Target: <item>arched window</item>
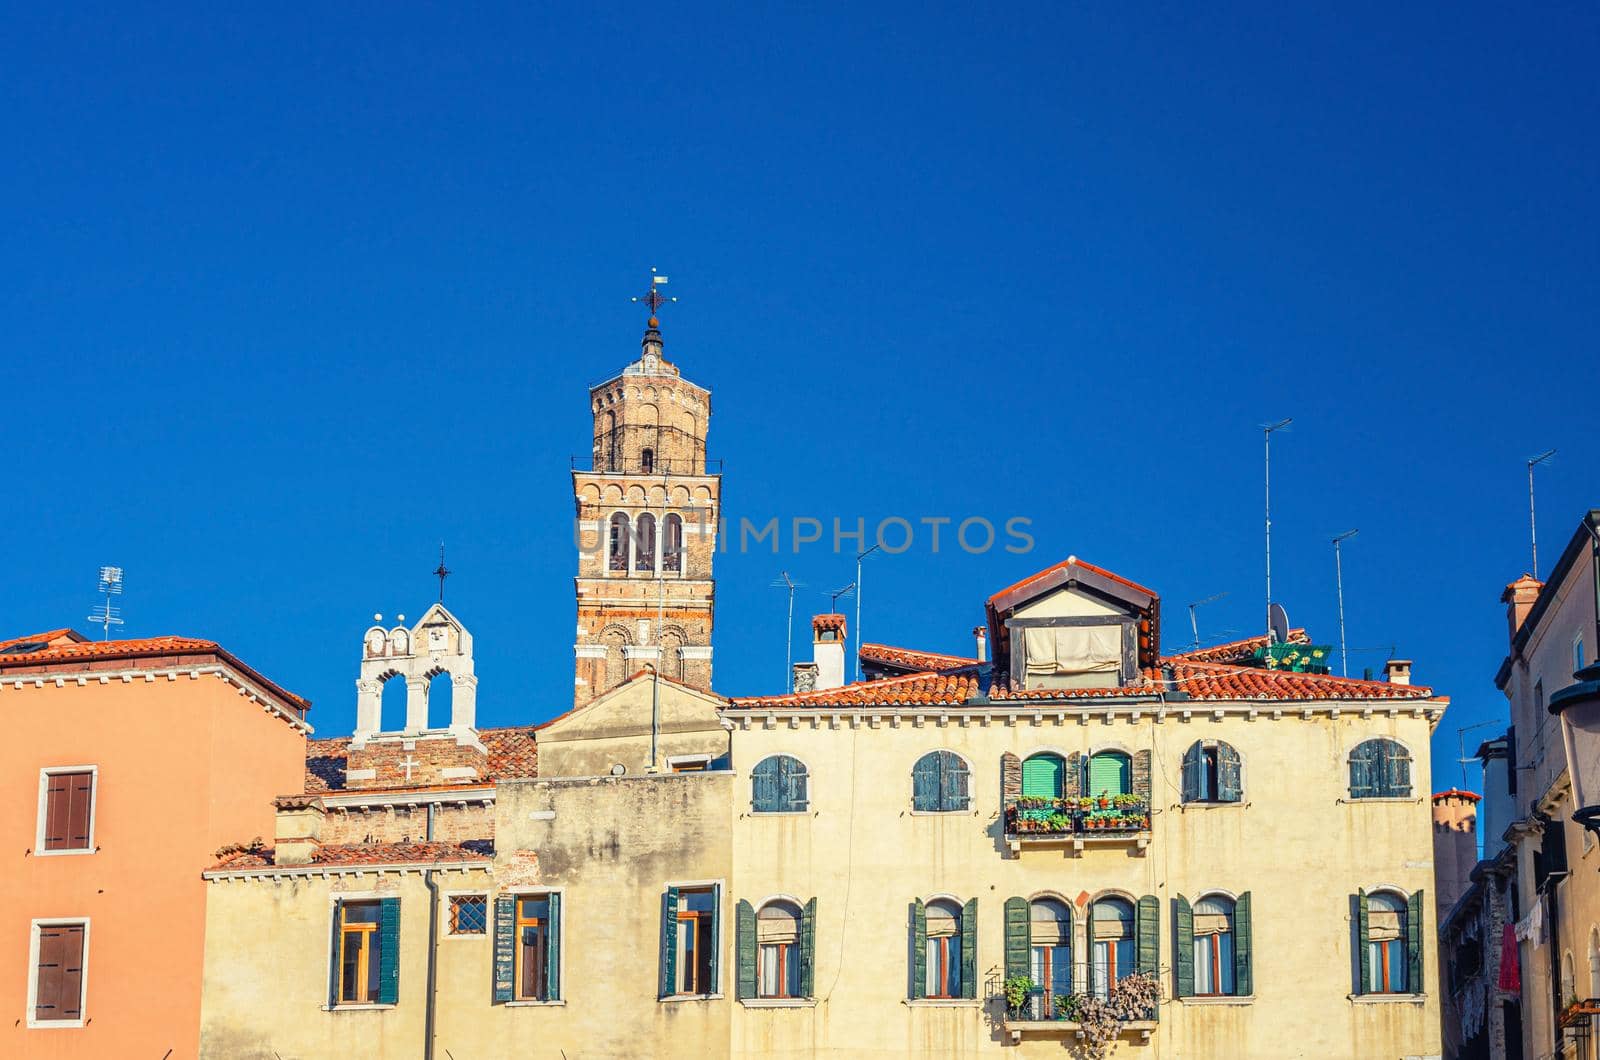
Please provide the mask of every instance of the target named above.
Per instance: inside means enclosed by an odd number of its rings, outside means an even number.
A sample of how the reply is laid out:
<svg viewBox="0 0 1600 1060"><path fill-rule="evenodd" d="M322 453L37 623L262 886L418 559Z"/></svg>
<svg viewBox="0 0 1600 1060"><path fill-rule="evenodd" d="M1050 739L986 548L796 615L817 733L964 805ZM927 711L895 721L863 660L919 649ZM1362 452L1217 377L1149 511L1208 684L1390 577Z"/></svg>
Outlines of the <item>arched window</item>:
<svg viewBox="0 0 1600 1060"><path fill-rule="evenodd" d="M614 411L607 411L604 415L603 426L604 470L612 472L618 471L617 448L616 415Z"/></svg>
<svg viewBox="0 0 1600 1060"><path fill-rule="evenodd" d="M1063 784L1066 765L1060 756L1052 753L1038 753L1024 759L1022 771L1022 796L1060 798L1063 794Z"/></svg>
<svg viewBox="0 0 1600 1060"><path fill-rule="evenodd" d="M681 517L675 513L669 513L662 521L663 557L662 570L669 573L678 573L682 572L683 546L683 529Z"/></svg>
<svg viewBox="0 0 1600 1060"><path fill-rule="evenodd" d="M428 716L427 727L432 728L439 728L447 726L453 722L453 678L449 673L441 671L434 674L430 677L427 693L427 710Z"/></svg>
<svg viewBox="0 0 1600 1060"><path fill-rule="evenodd" d="M757 813L803 812L808 806L808 777L805 765L795 758L785 755L774 755L761 760L752 771L752 809Z"/></svg>
<svg viewBox="0 0 1600 1060"><path fill-rule="evenodd" d="M1090 907L1090 962L1091 990L1094 996L1102 1000L1108 999L1111 985L1136 970L1135 945L1135 915L1132 903L1120 897L1111 896L1096 900Z"/></svg>
<svg viewBox="0 0 1600 1060"><path fill-rule="evenodd" d="M1056 998L1064 998L1072 994L1071 913L1067 905L1058 899L1045 897L1033 900L1029 905L1030 976L1039 991L1031 1019L1049 1019L1054 1017Z"/></svg>
<svg viewBox="0 0 1600 1060"><path fill-rule="evenodd" d="M962 974L963 955L962 908L953 902L942 898L927 903L925 911L926 939L925 957L926 963L922 997L930 998L959 998L964 996Z"/></svg>
<svg viewBox="0 0 1600 1060"><path fill-rule="evenodd" d="M381 681L379 731L398 731L405 727L407 719L407 709L408 689L406 679L398 674L392 673Z"/></svg>
<svg viewBox="0 0 1600 1060"><path fill-rule="evenodd" d="M1360 744L1350 753L1350 797L1354 799L1380 797L1409 797L1411 793L1410 767L1411 761L1409 753L1398 741L1384 738L1374 738Z"/></svg>
<svg viewBox="0 0 1600 1060"><path fill-rule="evenodd" d="M609 523L608 544L608 570L625 573L629 568L629 548L630 542L629 521L626 514L619 512L612 516Z"/></svg>
<svg viewBox="0 0 1600 1060"><path fill-rule="evenodd" d="M604 672L604 690L608 690L621 684L628 677L626 651L629 641L625 631L612 627L602 634L601 640L605 647Z"/></svg>
<svg viewBox="0 0 1600 1060"><path fill-rule="evenodd" d="M1202 898L1193 906L1193 945L1194 993L1198 996L1222 996L1235 994L1235 938L1234 931L1235 903L1226 897L1213 895Z"/></svg>
<svg viewBox="0 0 1600 1060"><path fill-rule="evenodd" d="M1092 797L1126 795L1131 794L1131 760L1127 754L1119 751L1101 751L1090 756L1085 766L1084 796Z"/></svg>
<svg viewBox="0 0 1600 1060"><path fill-rule="evenodd" d="M970 805L970 775L966 762L958 755L946 749L927 753L916 762L913 771L913 809L920 812L943 812L966 811Z"/></svg>
<svg viewBox="0 0 1600 1060"><path fill-rule="evenodd" d="M757 996L763 998L801 998L801 957L799 944L802 914L798 906L786 900L774 900L761 907L756 915L757 955Z"/></svg>
<svg viewBox="0 0 1600 1060"><path fill-rule="evenodd" d="M636 571L653 571L655 567L656 539L656 525L655 516L649 513L643 513L638 516L635 522L636 530L636 539L634 565Z"/></svg>
<svg viewBox="0 0 1600 1060"><path fill-rule="evenodd" d="M1241 800L1241 761L1238 752L1227 743L1220 741L1197 741L1185 753L1182 764L1182 798L1184 802L1208 802L1231 803Z"/></svg>
<svg viewBox="0 0 1600 1060"><path fill-rule="evenodd" d="M641 450L641 454L640 463L641 473L648 474L653 473L655 466L655 455L653 449L646 447Z"/></svg>
<svg viewBox="0 0 1600 1060"><path fill-rule="evenodd" d="M1404 897L1385 891L1366 894L1367 918L1367 974L1366 993L1409 993L1407 935L1408 902Z"/></svg>

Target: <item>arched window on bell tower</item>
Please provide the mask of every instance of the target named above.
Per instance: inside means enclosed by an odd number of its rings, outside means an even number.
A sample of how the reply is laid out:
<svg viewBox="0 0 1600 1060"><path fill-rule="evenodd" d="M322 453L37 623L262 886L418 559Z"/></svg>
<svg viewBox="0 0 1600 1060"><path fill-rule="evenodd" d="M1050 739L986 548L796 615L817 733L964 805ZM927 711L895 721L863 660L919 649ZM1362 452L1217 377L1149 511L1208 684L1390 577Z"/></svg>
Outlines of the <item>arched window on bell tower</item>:
<svg viewBox="0 0 1600 1060"><path fill-rule="evenodd" d="M629 551L630 537L628 516L619 512L610 517L608 539L608 570L615 572L627 572L629 568Z"/></svg>
<svg viewBox="0 0 1600 1060"><path fill-rule="evenodd" d="M668 573L681 573L683 557L683 529L681 517L675 513L670 513L662 520L662 570Z"/></svg>
<svg viewBox="0 0 1600 1060"><path fill-rule="evenodd" d="M640 463L642 473L647 474L652 474L655 469L655 457L653 448L646 447L642 449Z"/></svg>
<svg viewBox="0 0 1600 1060"><path fill-rule="evenodd" d="M656 534L656 523L655 516L647 512L639 515L636 521L636 543L634 565L634 571L651 572L655 570Z"/></svg>

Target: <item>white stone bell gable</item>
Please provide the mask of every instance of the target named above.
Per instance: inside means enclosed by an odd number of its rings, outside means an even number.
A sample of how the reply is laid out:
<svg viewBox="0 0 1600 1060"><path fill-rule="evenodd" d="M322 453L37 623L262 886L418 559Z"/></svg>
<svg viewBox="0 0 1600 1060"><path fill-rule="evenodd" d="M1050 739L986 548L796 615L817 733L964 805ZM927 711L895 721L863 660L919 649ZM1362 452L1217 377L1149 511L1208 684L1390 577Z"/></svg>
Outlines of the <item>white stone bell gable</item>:
<svg viewBox="0 0 1600 1060"><path fill-rule="evenodd" d="M463 744L479 744L475 728L476 684L471 633L442 603L434 603L416 624L388 629L375 624L365 632L358 685L357 718L352 744L358 748L381 733L382 686L389 680L404 680L407 689L405 727L395 735L452 734ZM428 729L428 691L434 676L447 673L451 681L451 716L446 729Z"/></svg>

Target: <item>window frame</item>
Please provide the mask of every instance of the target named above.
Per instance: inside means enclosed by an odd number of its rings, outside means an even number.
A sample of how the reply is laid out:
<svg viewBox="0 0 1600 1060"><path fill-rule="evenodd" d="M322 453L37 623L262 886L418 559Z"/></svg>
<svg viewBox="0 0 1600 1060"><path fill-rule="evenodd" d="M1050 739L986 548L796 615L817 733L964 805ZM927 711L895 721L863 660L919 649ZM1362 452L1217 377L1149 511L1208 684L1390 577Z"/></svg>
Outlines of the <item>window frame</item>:
<svg viewBox="0 0 1600 1060"><path fill-rule="evenodd" d="M1417 760L1409 745L1396 737L1384 735L1374 735L1361 740L1347 753L1346 793L1350 801L1409 801L1417 798L1416 793L1417 784L1412 769ZM1355 794L1354 773L1357 752L1370 745L1379 748L1379 756L1374 764L1377 768L1377 775L1372 778L1373 794L1359 795ZM1406 789L1403 794L1388 790L1383 776L1384 754L1383 748L1386 744L1398 748L1406 765Z"/></svg>
<svg viewBox="0 0 1600 1060"><path fill-rule="evenodd" d="M675 512L668 512L659 519L658 530L660 542L660 574L682 576L686 550L684 524L682 516ZM673 547L669 547L669 528L673 528L670 538L674 538Z"/></svg>
<svg viewBox="0 0 1600 1060"><path fill-rule="evenodd" d="M1408 942L1410 926L1410 894L1399 889L1382 885L1365 893L1369 918L1374 898L1382 897L1398 904L1399 928L1397 938L1375 941L1365 937L1360 941L1368 950L1369 973L1381 974L1382 988L1372 988L1370 981L1362 984L1361 994L1368 996L1389 997L1405 997L1422 996L1422 991L1409 981L1409 963ZM1398 947L1399 961L1405 980L1401 989L1395 990L1389 982L1390 946ZM1372 965L1373 946L1381 959L1378 965Z"/></svg>
<svg viewBox="0 0 1600 1060"><path fill-rule="evenodd" d="M964 936L964 915L965 903L952 896L938 894L924 901L924 924L929 910L937 903L953 908L956 931L950 935L935 936L930 933L925 936L925 956L926 960L921 1000L942 1001L953 1001L965 999L965 983L962 978L963 953L967 942ZM932 971L935 942L941 971L936 980L940 993L927 991L928 973ZM953 994L950 992L951 952L950 939L957 941L953 968L956 977Z"/></svg>
<svg viewBox="0 0 1600 1060"><path fill-rule="evenodd" d="M492 938L494 913L492 900L487 891L483 890L443 891L441 897L445 899L449 916L444 938L475 940ZM455 904L458 899L480 898L484 905L484 928L477 932L460 932L456 930Z"/></svg>
<svg viewBox="0 0 1600 1060"><path fill-rule="evenodd" d="M77 916L35 918L30 921L29 938L29 957L26 1001L27 1005L25 1026L29 1029L82 1029L89 1019L87 1002L88 998L91 946L91 917ZM70 1020L41 1020L36 1017L37 1007L38 969L41 928L81 926L83 930L83 941L80 974L79 1018Z"/></svg>
<svg viewBox="0 0 1600 1060"><path fill-rule="evenodd" d="M812 773L808 762L796 755L782 751L775 751L764 755L751 767L749 775L750 785L750 816L770 817L779 816L806 816L812 813L811 781ZM802 782L803 797L797 809L790 802L785 809L761 810L757 804L755 787L757 781L756 770L766 763L779 759L786 759L797 764L801 770L799 776ZM779 791L779 799L783 801L783 792Z"/></svg>
<svg viewBox="0 0 1600 1060"><path fill-rule="evenodd" d="M632 572L632 563L634 534L633 519L624 511L614 511L606 518L605 545L606 553L604 571L605 575L624 575ZM620 529L620 540L616 539Z"/></svg>
<svg viewBox="0 0 1600 1060"><path fill-rule="evenodd" d="M43 766L39 772L39 789L35 840L33 856L58 856L89 855L97 852L97 815L100 786L97 765ZM87 844L81 848L46 850L46 839L49 787L50 779L56 775L90 773L90 797Z"/></svg>
<svg viewBox="0 0 1600 1060"><path fill-rule="evenodd" d="M1086 946L1087 994L1105 1001L1109 996L1110 990L1121 978L1138 970L1139 918L1138 900L1118 891L1108 891L1095 896L1088 904L1083 918ZM1095 919L1094 914L1097 904L1119 902L1129 909L1129 933L1126 937L1104 941L1108 958L1104 970L1100 970L1097 960L1097 948L1103 941L1096 938L1094 927ZM1118 947L1125 943L1129 952L1128 968L1123 970L1118 959Z"/></svg>
<svg viewBox="0 0 1600 1060"><path fill-rule="evenodd" d="M550 1003L552 991L548 972L550 956L551 927L555 918L550 912L551 893L547 891L513 892L513 970L512 1003ZM526 925L539 929L537 955L543 972L542 990L532 994L525 993L525 971L526 961L523 929ZM523 914L524 900L544 901L547 912L542 921L536 917L526 923ZM559 986L554 993L559 994Z"/></svg>
<svg viewBox="0 0 1600 1060"><path fill-rule="evenodd" d="M805 906L796 899L786 896L773 896L754 907L756 927L756 989L754 1000L803 1000L801 968L803 959L801 952L801 937L804 931ZM770 907L788 907L787 912L792 912L795 925L795 938L787 943L764 944L759 939L761 912ZM778 949L778 979L783 993L765 993L762 986L763 952L769 948ZM792 993L790 981L792 976L793 982Z"/></svg>
<svg viewBox="0 0 1600 1060"><path fill-rule="evenodd" d="M352 897L338 896L335 911L338 920L337 943L337 978L332 1009L356 1009L389 1006L378 999L382 997L382 982L378 983L373 997L362 1000L347 999L344 995L344 971L347 941L347 936L354 933L366 936L358 962L357 983L364 989L371 980L372 960L376 949L380 977L382 959L379 936L382 928L382 897ZM358 923L353 930L346 920L346 913L351 907L370 906L377 910L377 917L370 924Z"/></svg>
<svg viewBox="0 0 1600 1060"><path fill-rule="evenodd" d="M1198 917L1200 904L1209 900L1220 900L1227 903L1227 932L1205 936L1211 967L1211 981L1215 989L1206 993L1199 990L1198 968L1194 977L1195 989L1191 997L1204 999L1238 997L1237 964L1237 930L1238 898L1225 891L1208 891L1198 895L1191 907L1191 917ZM1226 934L1230 942L1228 959L1224 961L1220 942L1222 934ZM1191 943L1197 953L1202 943L1202 936L1191 930ZM1223 991L1224 975L1231 984L1231 989Z"/></svg>
<svg viewBox="0 0 1600 1060"><path fill-rule="evenodd" d="M679 908L675 910L674 961L674 973L673 992L659 1000L672 1001L712 1000L722 997L722 978L725 972L722 956L723 916L722 910L724 886L722 880L673 883L667 885L676 891ZM708 915L703 911L690 911L682 908L688 894L706 893L711 895L713 908L709 912L709 965L707 971L711 982L708 989L689 992L681 988L688 963L685 959L686 953L682 944L684 924L687 912L697 927Z"/></svg>
<svg viewBox="0 0 1600 1060"><path fill-rule="evenodd" d="M972 761L966 756L950 748L935 748L921 754L914 760L910 773L912 782L911 803L910 813L914 816L930 816L950 814L966 814L972 812L974 799L973 792L973 779L974 773ZM954 757L966 770L965 805L955 807L945 806L943 779L945 775L942 767L940 771L939 809L918 809L916 803L916 779L918 767L925 761L941 754L948 754Z"/></svg>

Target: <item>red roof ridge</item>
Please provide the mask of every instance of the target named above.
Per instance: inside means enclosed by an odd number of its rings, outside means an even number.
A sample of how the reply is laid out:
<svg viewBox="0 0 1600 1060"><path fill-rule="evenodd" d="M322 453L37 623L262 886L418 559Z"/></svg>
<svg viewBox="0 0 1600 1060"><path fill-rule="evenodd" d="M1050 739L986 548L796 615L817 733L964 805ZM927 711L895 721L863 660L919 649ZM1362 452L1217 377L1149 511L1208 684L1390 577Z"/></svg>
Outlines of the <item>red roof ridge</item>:
<svg viewBox="0 0 1600 1060"><path fill-rule="evenodd" d="M854 682L832 688L790 693L774 696L760 696L730 697L728 701L731 707L748 707L759 704L782 705L805 705L816 702L819 697L833 697L864 692L872 694L874 699L883 699L883 692L930 679L966 676L963 671L977 672L980 664L975 663L943 670L928 670L875 680Z"/></svg>
<svg viewBox="0 0 1600 1060"><path fill-rule="evenodd" d="M1066 559L1026 577L1017 582L998 591L990 596L988 601L991 605L999 598L1025 587L1031 583L1065 568L1075 566L1112 580L1147 596L1154 597L1160 596L1155 591L1130 580L1109 570L1083 560L1070 554Z"/></svg>

